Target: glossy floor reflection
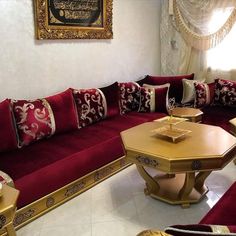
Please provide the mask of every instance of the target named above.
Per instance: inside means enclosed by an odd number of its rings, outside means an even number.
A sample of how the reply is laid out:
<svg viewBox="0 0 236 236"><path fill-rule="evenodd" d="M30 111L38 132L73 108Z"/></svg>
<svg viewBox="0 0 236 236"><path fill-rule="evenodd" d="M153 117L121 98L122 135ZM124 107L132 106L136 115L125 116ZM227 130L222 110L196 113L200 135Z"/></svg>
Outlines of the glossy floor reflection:
<svg viewBox="0 0 236 236"><path fill-rule="evenodd" d="M175 206L167 204L144 195L143 189L144 187L144 182L137 172L135 166L133 165L108 179L82 194L41 217L17 231L17 236L59 236L63 235L72 236L133 236L144 229L153 228L164 229L166 226L174 224L181 224L198 223L200 220L219 199L236 179L236 167L233 163L229 163L223 170L213 172L208 178L206 182L209 188L207 196L200 203L191 205L190 208L184 209L179 206Z"/></svg>

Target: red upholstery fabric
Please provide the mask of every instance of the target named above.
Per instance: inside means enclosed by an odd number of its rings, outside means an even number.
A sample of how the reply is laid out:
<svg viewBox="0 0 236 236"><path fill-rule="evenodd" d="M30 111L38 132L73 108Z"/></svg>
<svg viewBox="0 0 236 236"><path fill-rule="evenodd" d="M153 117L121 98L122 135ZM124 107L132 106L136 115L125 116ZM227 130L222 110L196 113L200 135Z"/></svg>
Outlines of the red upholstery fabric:
<svg viewBox="0 0 236 236"><path fill-rule="evenodd" d="M212 104L214 101L215 83L214 82L209 84L199 82L195 82L194 84L195 90L195 101L194 103L195 107L199 108Z"/></svg>
<svg viewBox="0 0 236 236"><path fill-rule="evenodd" d="M13 119L13 117L10 105L10 101L7 99L0 103L0 141L1 139L0 146L0 152L15 149L17 146L17 135Z"/></svg>
<svg viewBox="0 0 236 236"><path fill-rule="evenodd" d="M236 225L236 206L235 202L236 196L236 181L226 192L220 199L216 204L203 218L200 222L200 224L209 224L228 225Z"/></svg>
<svg viewBox="0 0 236 236"><path fill-rule="evenodd" d="M119 109L118 96L118 83L116 82L106 87L100 88L100 89L103 93L106 99L107 107L107 117L110 117L121 114L120 113Z"/></svg>
<svg viewBox="0 0 236 236"><path fill-rule="evenodd" d="M131 111L138 111L139 107L140 99L140 87L137 83L133 82L128 82L126 83L118 83L119 89L119 93L118 91L119 97L119 101L120 113L123 114L124 114Z"/></svg>
<svg viewBox="0 0 236 236"><path fill-rule="evenodd" d="M121 141L119 136L117 136L112 138L108 139L103 142L100 142L96 145L75 153L71 155L66 155L63 159L56 161L51 164L37 170L16 180L15 183L16 188L20 190L20 194L17 205L21 207L37 199L46 195L51 192L64 186L74 180L87 174L92 171L97 169L122 156L123 152L122 147L120 144Z"/></svg>
<svg viewBox="0 0 236 236"><path fill-rule="evenodd" d="M229 120L230 120L236 117L236 109L231 107L221 106L207 106L202 109L203 112L202 123L206 124L219 126L229 132L230 130L230 125Z"/></svg>
<svg viewBox="0 0 236 236"><path fill-rule="evenodd" d="M225 232L225 230L232 233L236 233L236 225L234 226L228 226L230 227L219 225L213 225L215 226L199 224L195 224L193 225L177 225L171 226L165 229L165 232L173 236L191 236L208 235L221 236L226 235Z"/></svg>
<svg viewBox="0 0 236 236"><path fill-rule="evenodd" d="M62 133L68 131L73 130L78 128L78 118L77 111L75 105L73 96L72 91L71 89L67 89L66 91L60 93L46 98L52 109L54 115L55 121L56 129L55 133Z"/></svg>
<svg viewBox="0 0 236 236"><path fill-rule="evenodd" d="M226 106L232 106L236 107L236 81L233 81L221 79L216 79L215 82L215 102Z"/></svg>
<svg viewBox="0 0 236 236"><path fill-rule="evenodd" d="M134 112L130 112L126 115L129 117L133 117L137 119L142 119L144 123L145 122L149 122L166 116L168 115L165 113L158 112L150 113L140 113Z"/></svg>
<svg viewBox="0 0 236 236"><path fill-rule="evenodd" d="M53 114L50 106L45 99L39 99L35 100L12 100L12 105L18 131L19 139L19 146L24 146L41 139L53 135L55 131L55 123Z"/></svg>
<svg viewBox="0 0 236 236"><path fill-rule="evenodd" d="M107 110L106 101L103 93L98 89L93 88L95 89L78 89L80 90L73 89L73 92L77 109L78 113L79 121L79 125L80 127L84 127L88 125L96 122L102 119L106 116Z"/></svg>
<svg viewBox="0 0 236 236"><path fill-rule="evenodd" d="M188 74L190 75L186 75L168 76L153 76L147 75L145 83L151 84L154 85L161 85L166 83L170 83L169 97L171 98L174 97L176 102L180 103L182 99L183 91L182 79L194 80L194 74Z"/></svg>
<svg viewBox="0 0 236 236"><path fill-rule="evenodd" d="M21 207L37 199L94 170L124 155L120 136L120 132L126 129L145 122L145 118L137 118L134 116L116 116L109 119L103 120L97 123L82 129L56 135L46 140L41 140L24 148L1 154L0 162L1 170L9 174L15 182L16 188L20 190L20 196L18 202L18 207Z"/></svg>

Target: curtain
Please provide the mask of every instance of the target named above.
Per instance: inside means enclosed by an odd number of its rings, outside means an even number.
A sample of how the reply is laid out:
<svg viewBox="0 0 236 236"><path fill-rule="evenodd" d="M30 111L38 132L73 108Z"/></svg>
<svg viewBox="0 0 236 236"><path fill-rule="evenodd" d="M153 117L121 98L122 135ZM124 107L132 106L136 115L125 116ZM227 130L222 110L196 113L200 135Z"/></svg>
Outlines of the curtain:
<svg viewBox="0 0 236 236"><path fill-rule="evenodd" d="M236 19L235 0L229 0L225 1L221 0L162 0L162 15L160 28L161 46L161 70L162 74L176 74L195 73L195 78L199 80L206 79L209 75L209 68L207 71L206 56L206 50L215 46L221 42L231 29ZM220 10L223 11L223 16L212 24L212 19L216 10Z"/></svg>

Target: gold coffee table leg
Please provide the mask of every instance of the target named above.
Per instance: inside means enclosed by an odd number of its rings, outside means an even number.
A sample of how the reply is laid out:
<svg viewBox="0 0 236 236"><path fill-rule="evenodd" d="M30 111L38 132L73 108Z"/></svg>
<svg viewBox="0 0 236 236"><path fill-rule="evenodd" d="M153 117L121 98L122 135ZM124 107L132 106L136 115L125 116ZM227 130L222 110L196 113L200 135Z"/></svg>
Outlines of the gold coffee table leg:
<svg viewBox="0 0 236 236"><path fill-rule="evenodd" d="M10 223L10 224L6 226L7 235L10 236L16 236L16 234L12 223Z"/></svg>
<svg viewBox="0 0 236 236"><path fill-rule="evenodd" d="M205 191L206 191L206 187L205 187L204 183L206 179L211 173L213 171L207 171L203 172L199 172L197 176L196 177L195 184L194 186L197 191L201 193Z"/></svg>
<svg viewBox="0 0 236 236"><path fill-rule="evenodd" d="M185 181L183 186L180 190L179 192L179 196L180 200L188 200L188 197L191 192L192 192L195 182L195 173L193 172L189 172L191 173L186 173L185 177ZM187 202L187 203L182 204L183 207L189 207L190 203Z"/></svg>
<svg viewBox="0 0 236 236"><path fill-rule="evenodd" d="M144 191L146 195L150 195L151 193L155 194L156 192L157 194L160 188L159 184L158 184L152 176L148 174L146 170L145 170L143 166L139 165L136 165L137 169L139 173L143 178L146 182L147 187Z"/></svg>

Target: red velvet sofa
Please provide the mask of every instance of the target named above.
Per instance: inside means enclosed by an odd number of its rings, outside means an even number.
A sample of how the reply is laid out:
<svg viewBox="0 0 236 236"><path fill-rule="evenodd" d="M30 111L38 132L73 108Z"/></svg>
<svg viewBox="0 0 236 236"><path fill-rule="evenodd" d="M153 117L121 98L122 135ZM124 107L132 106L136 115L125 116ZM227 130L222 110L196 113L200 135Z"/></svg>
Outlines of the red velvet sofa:
<svg viewBox="0 0 236 236"><path fill-rule="evenodd" d="M231 132L229 120L236 118L236 81L231 81L220 79L216 79L215 82L209 84L199 83L205 86L209 87L209 100L210 100L208 104L196 104L196 100L186 104L180 104L184 93L184 88L182 82L183 79L192 80L194 79L194 74L189 75L181 76L174 76L175 79L173 83L173 76L150 76L148 75L143 79L137 82L142 86L144 84L160 85L166 83L170 83L175 86L170 86L169 97L175 97L175 101L178 106L187 106L200 108L204 114L202 118L202 123L206 124L219 126L226 130L226 131ZM215 95L216 91L217 91L218 96ZM217 96L217 102L215 100ZM195 90L197 87L195 85ZM199 94L202 96L202 93Z"/></svg>
<svg viewBox="0 0 236 236"><path fill-rule="evenodd" d="M136 125L166 116L167 112L165 108L168 91L170 97L174 96L176 101L180 102L183 91L182 78L193 80L194 74L188 75L169 77L146 77L136 83L115 83L109 86L98 89L83 90L69 89L61 93L46 98L31 101L23 100L13 100L7 99L0 103L0 117L0 126L1 130L0 137L0 162L1 170L10 175L14 181L16 188L20 190L20 196L17 204L18 208L14 224L18 228L46 212L77 195L115 173L128 165L125 161L120 132ZM144 83L158 85L169 83L167 86L155 88L156 98L163 102L163 106L158 102L153 112L150 112L146 99L150 102L150 96L153 90L149 88L140 90L138 84ZM216 114L209 112L209 118L205 118L204 122L212 124ZM236 117L235 110L229 109L227 119ZM39 125L38 130L31 124L32 120ZM126 97L120 92L125 88ZM223 128L228 129L223 122ZM30 110L33 105L35 109ZM222 116L222 120L226 117Z"/></svg>

